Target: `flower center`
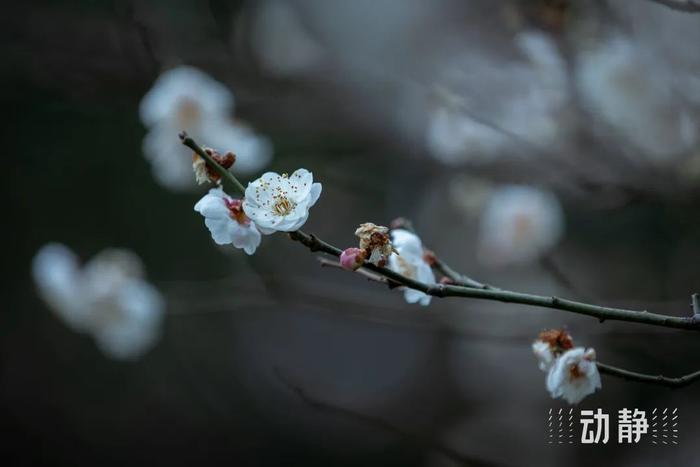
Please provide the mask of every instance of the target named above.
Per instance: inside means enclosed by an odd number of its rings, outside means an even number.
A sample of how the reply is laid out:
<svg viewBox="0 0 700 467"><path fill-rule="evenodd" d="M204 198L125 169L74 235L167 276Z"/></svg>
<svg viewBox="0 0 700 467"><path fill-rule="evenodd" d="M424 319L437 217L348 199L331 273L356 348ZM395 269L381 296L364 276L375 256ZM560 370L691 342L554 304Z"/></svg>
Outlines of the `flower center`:
<svg viewBox="0 0 700 467"><path fill-rule="evenodd" d="M397 254L396 258L398 262L398 266L401 274L411 279L416 279L416 268L401 256Z"/></svg>
<svg viewBox="0 0 700 467"><path fill-rule="evenodd" d="M584 375L579 366L577 363L575 363L570 365L569 370L569 380L572 381L576 380L583 377Z"/></svg>
<svg viewBox="0 0 700 467"><path fill-rule="evenodd" d="M272 208L272 210L276 215L281 216L285 216L291 212L294 208L295 204L285 197L281 195L275 202Z"/></svg>
<svg viewBox="0 0 700 467"><path fill-rule="evenodd" d="M185 96L179 101L176 111L176 118L180 126L185 127L190 126L194 126L199 119L200 119L201 113L200 105L194 100Z"/></svg>

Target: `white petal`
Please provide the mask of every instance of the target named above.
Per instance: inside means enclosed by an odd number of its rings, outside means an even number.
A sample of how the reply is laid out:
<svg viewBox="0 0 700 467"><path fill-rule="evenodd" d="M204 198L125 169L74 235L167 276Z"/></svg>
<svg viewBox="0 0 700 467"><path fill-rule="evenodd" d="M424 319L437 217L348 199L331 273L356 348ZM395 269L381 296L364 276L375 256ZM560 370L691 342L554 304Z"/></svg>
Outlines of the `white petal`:
<svg viewBox="0 0 700 467"><path fill-rule="evenodd" d="M311 189L313 182L313 177L312 173L305 169L298 169L290 175L288 179L292 192L290 198L296 202L300 202L305 199L306 199Z"/></svg>
<svg viewBox="0 0 700 467"><path fill-rule="evenodd" d="M84 310L80 285L81 275L77 257L66 246L55 243L50 243L41 248L34 258L32 264L32 271L34 279L41 295L52 308L68 325L77 330L81 329L81 322Z"/></svg>
<svg viewBox="0 0 700 467"><path fill-rule="evenodd" d="M404 297L407 302L412 304L415 303L419 303L424 306L428 305L430 303L431 297L423 292L417 290L406 288L404 291Z"/></svg>
<svg viewBox="0 0 700 467"><path fill-rule="evenodd" d="M423 253L423 247L420 238L416 235L405 229L395 229L391 231L392 243L402 257L408 261L419 259L422 261Z"/></svg>
<svg viewBox="0 0 700 467"><path fill-rule="evenodd" d="M205 225L209 230L215 243L219 245L225 245L232 242L231 235L231 228L236 222L228 217L222 218L205 218Z"/></svg>
<svg viewBox="0 0 700 467"><path fill-rule="evenodd" d="M312 207L317 201L321 195L322 187L321 183L313 183L310 190L310 198L309 202L308 207Z"/></svg>
<svg viewBox="0 0 700 467"><path fill-rule="evenodd" d="M571 404L575 404L601 387L600 377L595 362L588 360L586 357L589 353L583 348L578 347L567 351L555 360L547 375L546 384L548 390L553 398L562 398ZM573 379L570 376L571 366L577 365L579 369L580 377Z"/></svg>
<svg viewBox="0 0 700 467"><path fill-rule="evenodd" d="M237 225L231 238L234 247L243 249L248 255L252 255L260 244L261 242L261 235L253 222L250 225L246 226Z"/></svg>
<svg viewBox="0 0 700 467"><path fill-rule="evenodd" d="M212 194L210 190L210 193L206 195L194 205L194 210L202 214L205 218L218 219L229 218L229 210L226 205L223 198L217 193Z"/></svg>

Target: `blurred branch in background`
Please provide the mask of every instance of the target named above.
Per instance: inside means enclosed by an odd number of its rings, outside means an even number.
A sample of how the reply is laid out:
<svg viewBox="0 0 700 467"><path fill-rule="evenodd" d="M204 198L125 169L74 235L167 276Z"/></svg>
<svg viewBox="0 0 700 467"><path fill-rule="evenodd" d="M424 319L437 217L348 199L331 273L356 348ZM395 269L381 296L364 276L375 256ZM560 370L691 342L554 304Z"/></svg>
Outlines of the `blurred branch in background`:
<svg viewBox="0 0 700 467"><path fill-rule="evenodd" d="M657 3L668 7L674 10L693 13L700 12L700 1L694 0L652 0Z"/></svg>
<svg viewBox="0 0 700 467"><path fill-rule="evenodd" d="M413 432L379 417L365 414L324 401L310 394L300 385L292 381L279 367L275 367L274 372L277 379L297 395L300 400L312 408L322 412L345 417L367 425L379 430L394 434L411 442L417 443L426 450L435 451L456 462L460 465L482 467L494 467L503 464L497 464L465 455L428 437Z"/></svg>

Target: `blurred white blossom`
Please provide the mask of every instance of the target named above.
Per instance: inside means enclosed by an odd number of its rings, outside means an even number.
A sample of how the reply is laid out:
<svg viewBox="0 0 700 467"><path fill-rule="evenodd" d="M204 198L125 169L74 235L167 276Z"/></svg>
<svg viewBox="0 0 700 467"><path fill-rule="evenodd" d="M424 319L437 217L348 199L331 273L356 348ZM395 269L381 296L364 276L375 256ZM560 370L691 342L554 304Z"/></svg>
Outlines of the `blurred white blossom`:
<svg viewBox="0 0 700 467"><path fill-rule="evenodd" d="M212 188L212 190L194 205L194 210L200 213L205 219L205 225L210 231L215 242L220 245L232 244L236 248L243 249L249 256L254 253L261 242L261 235L256 226L243 211L241 200L234 199L224 193L222 188Z"/></svg>
<svg viewBox="0 0 700 467"><path fill-rule="evenodd" d="M496 190L487 203L481 215L477 245L478 258L482 263L492 266L501 266L532 261L556 245L562 235L564 226L563 213L558 200L553 193L529 186L509 185Z"/></svg>
<svg viewBox="0 0 700 467"><path fill-rule="evenodd" d="M291 232L300 229L308 218L310 208L317 202L322 190L322 184L313 182L313 174L305 169L298 169L291 175L268 172L261 177L249 183L246 189L243 204L243 209L245 213L256 225L260 232L267 235L279 231Z"/></svg>
<svg viewBox="0 0 700 467"><path fill-rule="evenodd" d="M151 162L154 175L161 184L172 189L188 189L196 186L192 174L190 151L181 144L177 136L180 131L185 130L195 139L209 146L225 152L230 150L236 154L236 172L244 174L256 172L269 163L272 155L271 145L267 139L257 135L248 127L230 119L234 101L233 96L227 88L204 73L192 67L182 66L163 73L141 101L140 110L141 120L149 130L143 141L144 156Z"/></svg>
<svg viewBox="0 0 700 467"><path fill-rule="evenodd" d="M547 376L546 386L552 398L562 398L571 404L575 404L602 387L600 376L595 361L595 350L578 347L568 350L556 359Z"/></svg>
<svg viewBox="0 0 700 467"><path fill-rule="evenodd" d="M661 161L671 156L688 150L696 143L698 124L674 90L672 72L659 64L658 56L650 52L641 44L632 41L620 35L616 35L597 42L579 53L576 65L576 83L583 105L590 113L595 123L616 140L620 146L633 145L639 155L646 156L651 160Z"/></svg>
<svg viewBox="0 0 700 467"><path fill-rule="evenodd" d="M252 47L264 68L275 74L283 76L290 76L310 71L319 63L323 55L323 50L320 44L315 41L303 23L298 12L290 2L277 0L266 0L258 4L255 13L252 26Z"/></svg>
<svg viewBox="0 0 700 467"><path fill-rule="evenodd" d="M128 360L140 357L153 347L159 338L164 311L164 301L159 292L143 278L143 269L140 259L129 251L114 249L104 250L81 267L76 256L65 245L50 243L41 248L33 260L33 275L40 294L51 308L74 330L91 335L104 353L113 359Z"/></svg>
<svg viewBox="0 0 700 467"><path fill-rule="evenodd" d="M391 231L392 244L397 252L389 257L389 268L405 276L418 281L429 284L435 284L436 280L431 267L424 259L424 251L422 243L418 236L404 229L395 229ZM431 302L431 296L415 289L404 288L404 298L409 303L419 303L425 307Z"/></svg>
<svg viewBox="0 0 700 467"><path fill-rule="evenodd" d="M562 123L561 114L568 100L567 81L564 63L554 43L543 34L532 32L523 32L516 37L515 45L526 61L510 62L500 58L471 51L462 59L463 63L457 71L450 71L450 85L437 87L437 100L429 114L426 138L427 147L433 156L445 163L456 164L467 162L489 162L509 151L521 153L517 148L524 143L547 147L557 142L562 135Z"/></svg>

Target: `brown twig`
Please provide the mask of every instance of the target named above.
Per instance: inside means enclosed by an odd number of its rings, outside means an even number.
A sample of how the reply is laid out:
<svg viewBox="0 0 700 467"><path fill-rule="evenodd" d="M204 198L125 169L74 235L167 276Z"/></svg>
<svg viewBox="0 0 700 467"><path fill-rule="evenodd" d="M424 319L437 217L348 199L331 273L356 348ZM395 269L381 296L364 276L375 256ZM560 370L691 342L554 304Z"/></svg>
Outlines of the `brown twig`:
<svg viewBox="0 0 700 467"><path fill-rule="evenodd" d="M645 310L632 310L594 305L561 298L553 296L544 296L510 291L502 289L480 289L458 285L428 284L406 277L392 270L365 263L364 267L402 285L436 297L459 297L489 300L554 309L595 317L602 322L606 320L633 322L664 327L700 331L700 321L694 317L680 317L651 313ZM302 231L296 231L289 234L290 238L303 244L313 252L320 252L339 257L341 250L327 243L313 235L307 234Z"/></svg>

